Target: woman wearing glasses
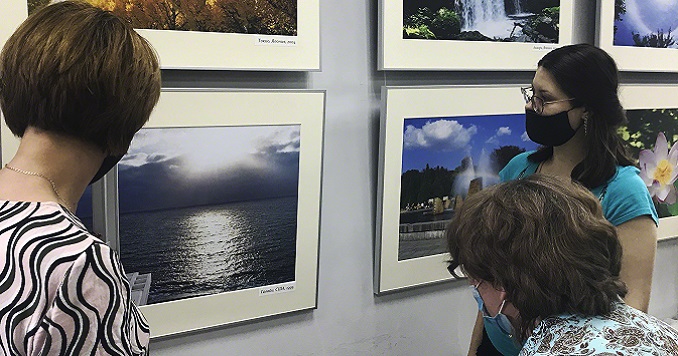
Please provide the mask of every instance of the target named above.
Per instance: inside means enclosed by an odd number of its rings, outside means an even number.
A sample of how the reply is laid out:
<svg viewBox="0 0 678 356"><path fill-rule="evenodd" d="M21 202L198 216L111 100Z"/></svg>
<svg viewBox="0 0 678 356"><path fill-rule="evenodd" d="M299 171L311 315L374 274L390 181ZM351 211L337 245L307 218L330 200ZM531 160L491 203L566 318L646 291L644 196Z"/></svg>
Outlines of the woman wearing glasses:
<svg viewBox="0 0 678 356"><path fill-rule="evenodd" d="M585 188L568 180L541 174L535 174L523 179L502 183L471 195L457 211L446 232L450 261L449 268L453 273L458 266L468 278L472 292L479 306L494 316L485 323L506 332L517 345L524 344L519 356L544 355L678 355L678 331L661 321L622 302L628 288L619 280L622 263L622 251L616 228L604 218L598 199Z"/></svg>
<svg viewBox="0 0 678 356"><path fill-rule="evenodd" d="M614 60L603 50L587 44L579 44L559 48L550 52L540 60L531 87L522 89L526 104L526 131L531 139L542 146L539 150L524 153L514 157L500 173L501 180L506 181L523 178L535 173L571 178L588 188L601 202L605 218L615 226L624 251L620 276L629 288L625 300L628 305L645 312L648 308L656 247L656 232L658 217L649 193L624 145L616 129L625 122L626 117L618 97L618 72ZM509 345L501 342L502 337L488 329L484 333L481 310L472 337L470 355L477 351L479 355L492 354L488 336L494 345ZM503 355L517 355L520 349L518 345L513 347L496 347Z"/></svg>

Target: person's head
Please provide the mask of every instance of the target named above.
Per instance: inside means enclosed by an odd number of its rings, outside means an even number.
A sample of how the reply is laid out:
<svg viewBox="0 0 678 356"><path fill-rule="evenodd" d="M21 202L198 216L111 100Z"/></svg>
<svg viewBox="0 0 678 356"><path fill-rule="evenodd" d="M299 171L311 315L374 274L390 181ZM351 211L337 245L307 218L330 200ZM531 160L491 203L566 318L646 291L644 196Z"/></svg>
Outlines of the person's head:
<svg viewBox="0 0 678 356"><path fill-rule="evenodd" d="M535 92L547 87L556 93L557 97L543 99L548 100L554 100L572 98L571 102L563 102L563 107L573 107L582 109L576 115L572 115L571 119L573 128L577 128L584 123L582 117L588 115L586 131L588 135L603 137L610 132L615 132L617 126L625 122L625 114L617 94L619 82L616 63L604 50L588 44L577 44L558 48L546 54L538 63L538 70L535 76L534 83ZM544 111L557 110L555 103L552 107L546 107Z"/></svg>
<svg viewBox="0 0 678 356"><path fill-rule="evenodd" d="M568 117L571 128L579 131L578 135L583 135L587 154L584 162L573 171L572 177L590 188L601 184L612 176L616 165L630 165L634 162L628 155L617 132L617 128L626 122L626 116L618 96L618 71L615 62L604 50L588 44L577 44L558 48L546 54L538 63L538 68L533 81L534 94L545 102L555 102L544 106L542 115L547 116L568 110ZM528 103L525 108L531 109L532 105Z"/></svg>
<svg viewBox="0 0 678 356"><path fill-rule="evenodd" d="M626 287L619 279L622 251L615 229L603 216L600 204L590 192L579 184L554 177L535 174L524 179L507 182L485 189L469 197L456 213L446 232L451 268L459 266L469 278L488 284L505 293L506 301L516 308L520 316L516 322L524 337L540 319L567 312L588 315L601 315L610 311L611 302L626 295Z"/></svg>
<svg viewBox="0 0 678 356"><path fill-rule="evenodd" d="M33 14L14 32L5 45L0 56L0 105L8 127L17 136L22 137L28 127L69 136L93 144L109 155L120 155L126 152L135 133L144 125L158 100L160 91L160 71L156 54L150 44L136 33L130 24L108 12L82 2L66 1L46 6Z"/></svg>

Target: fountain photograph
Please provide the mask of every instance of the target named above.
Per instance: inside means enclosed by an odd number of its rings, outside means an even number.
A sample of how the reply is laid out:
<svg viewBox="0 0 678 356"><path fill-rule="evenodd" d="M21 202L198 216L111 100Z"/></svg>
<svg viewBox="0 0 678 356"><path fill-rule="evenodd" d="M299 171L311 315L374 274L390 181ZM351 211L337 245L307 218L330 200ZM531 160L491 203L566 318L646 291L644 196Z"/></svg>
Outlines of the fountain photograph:
<svg viewBox="0 0 678 356"><path fill-rule="evenodd" d="M616 46L649 47L656 48L669 48L678 49L675 34L678 23L678 2L674 0L615 0L614 36L613 43Z"/></svg>
<svg viewBox="0 0 678 356"><path fill-rule="evenodd" d="M529 140L525 131L524 114L507 115L465 116L445 118L424 118L404 119L401 181L398 261L444 253L446 249L444 235L444 230L454 214L455 207L462 203L468 195L499 182L498 172L517 154L538 148L536 144Z"/></svg>
<svg viewBox="0 0 678 356"><path fill-rule="evenodd" d="M546 43L559 43L560 0L403 0L403 39L482 41Z"/></svg>

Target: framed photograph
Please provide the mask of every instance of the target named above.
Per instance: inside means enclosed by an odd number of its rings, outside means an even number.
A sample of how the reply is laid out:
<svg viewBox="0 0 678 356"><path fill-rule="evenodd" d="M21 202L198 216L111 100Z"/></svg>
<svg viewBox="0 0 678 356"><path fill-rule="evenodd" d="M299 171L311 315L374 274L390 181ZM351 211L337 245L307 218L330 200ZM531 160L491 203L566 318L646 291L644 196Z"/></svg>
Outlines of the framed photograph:
<svg viewBox="0 0 678 356"><path fill-rule="evenodd" d="M627 71L670 72L678 72L678 37L675 32L678 25L678 1L652 0L599 0L597 35L597 45L609 53L616 61L620 70Z"/></svg>
<svg viewBox="0 0 678 356"><path fill-rule="evenodd" d="M315 0L241 0L183 1L159 0L84 0L110 11L130 22L141 35L149 40L158 53L162 69L266 70L315 71L320 69L319 22L319 2ZM3 15L3 20L0 24L0 44L4 43L18 25L32 12L56 0L3 0L0 4L0 11Z"/></svg>
<svg viewBox="0 0 678 356"><path fill-rule="evenodd" d="M148 123L135 136L128 152L111 174L117 178L111 204L105 204L104 213L116 224L104 236L111 246L118 246L121 260L132 286L132 295L149 322L154 338L316 307L323 130L325 91L280 90L234 91L164 90ZM6 150L3 141L3 157L11 157L13 153Z"/></svg>
<svg viewBox="0 0 678 356"><path fill-rule="evenodd" d="M628 124L620 130L620 134L630 145L633 157L638 158L641 149L652 149L655 145L659 132L664 132L670 147L678 140L678 85L647 85L638 84L634 85L622 85L620 89L620 96L628 117ZM659 215L658 239L660 240L678 237L678 204L672 204L654 203ZM673 185L678 187L677 182Z"/></svg>
<svg viewBox="0 0 678 356"><path fill-rule="evenodd" d="M119 229L121 259L128 273L151 273L151 285L147 305L141 309L150 322L154 337L316 307L321 167L324 106L324 91L172 92L164 91L148 125L136 135L128 154L118 165Z"/></svg>
<svg viewBox="0 0 678 356"><path fill-rule="evenodd" d="M550 50L573 42L575 0L486 0L482 1L468 0L446 1L432 0L380 0L380 21L379 70L534 70L539 59Z"/></svg>
<svg viewBox="0 0 678 356"><path fill-rule="evenodd" d="M375 267L375 294L452 279L446 268L448 258L444 230L452 217L455 209L468 195L499 182L498 172L518 153L538 148L536 144L529 140L525 131L524 102L519 85L499 86L384 87L382 97L380 156Z"/></svg>

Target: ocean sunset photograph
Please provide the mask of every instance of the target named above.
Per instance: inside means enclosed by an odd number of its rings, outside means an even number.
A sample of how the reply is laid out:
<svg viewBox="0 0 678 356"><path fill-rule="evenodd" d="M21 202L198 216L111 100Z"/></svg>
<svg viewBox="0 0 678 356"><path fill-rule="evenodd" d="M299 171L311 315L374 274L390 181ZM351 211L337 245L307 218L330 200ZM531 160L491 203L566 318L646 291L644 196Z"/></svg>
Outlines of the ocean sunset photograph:
<svg viewBox="0 0 678 356"><path fill-rule="evenodd" d="M295 281L300 125L275 125L267 126L192 127L184 128L143 128L135 137L128 152L118 165L119 215L119 235L121 260L127 273L150 274L151 282L148 304L158 303Z"/></svg>
<svg viewBox="0 0 678 356"><path fill-rule="evenodd" d="M499 182L498 172L517 154L538 148L536 144L530 141L525 131L525 114L466 116L442 118L413 118L404 120L400 202L398 261L438 254L446 252L444 230L454 215L455 208L470 194Z"/></svg>

